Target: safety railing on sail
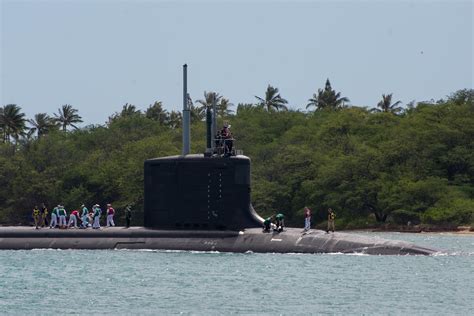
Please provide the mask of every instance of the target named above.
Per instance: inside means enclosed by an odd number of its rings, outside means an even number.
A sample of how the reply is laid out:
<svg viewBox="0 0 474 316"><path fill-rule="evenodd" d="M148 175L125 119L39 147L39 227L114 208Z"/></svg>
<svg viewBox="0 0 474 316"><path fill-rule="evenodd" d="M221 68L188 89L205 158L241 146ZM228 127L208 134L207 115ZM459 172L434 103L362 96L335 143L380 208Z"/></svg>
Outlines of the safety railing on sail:
<svg viewBox="0 0 474 316"><path fill-rule="evenodd" d="M231 156L242 155L244 151L237 149L235 149L234 146L235 139L233 138L224 139L220 138L216 138L214 139L215 149L214 154L218 155L219 156Z"/></svg>

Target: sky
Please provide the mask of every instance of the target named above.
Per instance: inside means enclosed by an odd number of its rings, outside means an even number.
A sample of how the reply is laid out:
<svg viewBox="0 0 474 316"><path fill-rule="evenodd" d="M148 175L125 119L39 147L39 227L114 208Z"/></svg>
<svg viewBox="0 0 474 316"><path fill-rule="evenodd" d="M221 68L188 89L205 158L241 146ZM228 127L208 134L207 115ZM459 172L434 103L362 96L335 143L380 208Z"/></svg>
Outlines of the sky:
<svg viewBox="0 0 474 316"><path fill-rule="evenodd" d="M473 26L474 8L473 1L263 1L179 1L43 0L0 0L1 25L0 80L1 105L18 104L29 118L36 113L45 112L51 115L63 104L72 104L84 119L83 125L104 123L111 114L120 110L125 103L133 104L143 110L156 101L162 101L168 111L182 109L182 64L188 63L188 90L192 99L203 99L204 91L216 91L235 104L256 102L255 96L263 96L269 84L279 88L282 97L288 100L290 108L304 110L309 98L330 79L333 88L350 99L352 105L374 107L384 94L393 93L394 101L400 100L405 104L411 101L437 100L459 89L473 88Z"/></svg>

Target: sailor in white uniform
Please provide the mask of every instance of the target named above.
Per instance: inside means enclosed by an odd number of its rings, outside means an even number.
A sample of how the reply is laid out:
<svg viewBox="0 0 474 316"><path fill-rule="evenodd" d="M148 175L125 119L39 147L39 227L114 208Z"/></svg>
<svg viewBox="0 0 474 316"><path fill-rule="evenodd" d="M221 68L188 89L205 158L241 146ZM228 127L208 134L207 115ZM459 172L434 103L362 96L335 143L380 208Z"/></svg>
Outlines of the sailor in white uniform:
<svg viewBox="0 0 474 316"><path fill-rule="evenodd" d="M93 228L95 229L99 229L100 227L100 222L101 210L99 205L97 204L93 206L94 213L94 217Z"/></svg>

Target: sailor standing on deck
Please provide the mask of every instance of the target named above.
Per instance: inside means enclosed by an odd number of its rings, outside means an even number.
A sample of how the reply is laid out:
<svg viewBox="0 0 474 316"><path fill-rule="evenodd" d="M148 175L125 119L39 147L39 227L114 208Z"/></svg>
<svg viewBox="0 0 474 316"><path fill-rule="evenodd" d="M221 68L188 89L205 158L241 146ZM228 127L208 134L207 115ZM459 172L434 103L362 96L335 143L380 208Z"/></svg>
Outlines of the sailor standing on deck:
<svg viewBox="0 0 474 316"><path fill-rule="evenodd" d="M81 217L81 222L82 220L81 227L83 228L87 228L89 226L88 215L89 212L87 208L83 203L81 206L82 210Z"/></svg>
<svg viewBox="0 0 474 316"><path fill-rule="evenodd" d="M55 228L57 226L58 222L57 223L58 217L57 219L59 206L58 204L55 208L54 206L52 213L51 211L51 217L50 228Z"/></svg>
<svg viewBox="0 0 474 316"><path fill-rule="evenodd" d="M230 132L230 128L231 126L226 122L220 132L221 138L223 140L224 150L224 156L227 157L232 155L233 141L232 133Z"/></svg>
<svg viewBox="0 0 474 316"><path fill-rule="evenodd" d="M107 227L114 226L115 226L114 219L115 210L112 208L111 204L107 204L107 216L106 225Z"/></svg>
<svg viewBox="0 0 474 316"><path fill-rule="evenodd" d="M40 224L40 212L37 206L35 206L33 210L32 214L36 228L37 229L39 229L38 225Z"/></svg>
<svg viewBox="0 0 474 316"><path fill-rule="evenodd" d="M67 214L65 209L64 206L60 205L59 205L58 209L59 223L59 227L62 228L66 228L67 223L66 222L66 218Z"/></svg>
<svg viewBox="0 0 474 316"><path fill-rule="evenodd" d="M132 215L131 205L128 205L125 210L126 227L127 228L131 227L130 226L131 219Z"/></svg>
<svg viewBox="0 0 474 316"><path fill-rule="evenodd" d="M329 231L332 227L332 229L333 234L335 230L335 226L334 224L335 220L335 216L336 216L334 212L330 207L328 210L328 222L327 233L329 233Z"/></svg>
<svg viewBox="0 0 474 316"><path fill-rule="evenodd" d="M94 215L93 229L99 229L100 227L100 222L101 210L99 204L95 204L93 208L94 213L93 217Z"/></svg>
<svg viewBox="0 0 474 316"><path fill-rule="evenodd" d="M48 210L44 203L42 203L41 210L41 227L48 226L49 224L48 217Z"/></svg>
<svg viewBox="0 0 474 316"><path fill-rule="evenodd" d="M304 208L305 219L305 223L304 230L306 231L310 230L311 224L311 210L307 207Z"/></svg>

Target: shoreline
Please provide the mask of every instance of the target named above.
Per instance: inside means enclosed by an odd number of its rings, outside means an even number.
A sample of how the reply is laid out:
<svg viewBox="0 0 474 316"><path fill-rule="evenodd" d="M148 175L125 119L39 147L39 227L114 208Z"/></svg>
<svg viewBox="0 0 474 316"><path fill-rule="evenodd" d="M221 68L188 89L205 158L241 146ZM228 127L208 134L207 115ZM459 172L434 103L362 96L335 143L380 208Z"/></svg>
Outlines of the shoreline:
<svg viewBox="0 0 474 316"><path fill-rule="evenodd" d="M357 232L355 231L372 232L386 232L409 233L432 234L447 234L445 233L460 235L474 235L474 227L464 226L449 228L443 227L387 227L371 228L349 229L345 231L350 231Z"/></svg>
<svg viewBox="0 0 474 316"><path fill-rule="evenodd" d="M402 233L411 234L430 234L437 235L448 234L457 235L474 236L474 231L464 230L460 231L456 230L432 231L426 231L422 230L422 231L393 230L389 230L367 229L352 229L350 230L340 230L340 232L351 232L358 233L356 232L375 233L399 233L404 234Z"/></svg>
<svg viewBox="0 0 474 316"><path fill-rule="evenodd" d="M386 232L409 233L434 233L432 234L441 233L449 233L463 235L474 235L474 225L470 226L466 225L455 226L451 226L447 225L443 226L426 225L426 224L407 226L408 225L392 225L388 224L379 226L359 227L355 227L347 228L343 226L337 230L337 222L336 225L336 231L355 232ZM326 230L326 225L317 225L314 229Z"/></svg>
<svg viewBox="0 0 474 316"><path fill-rule="evenodd" d="M417 225L415 226L389 226L383 227L353 228L347 229L343 228L335 231L344 232L383 232L406 233L439 234L446 233L460 235L474 235L474 226L443 227L429 226ZM30 225L4 225L0 224L0 228L8 228L17 227L30 228L34 229L34 226ZM321 227L315 227L311 229L323 230L324 232L325 229ZM66 229L62 229L56 228L58 230L75 230L72 228ZM126 228L123 226L115 226L118 228ZM100 228L104 228L107 230L108 227L104 226ZM42 229L47 229L47 227L43 227ZM297 226L292 228L298 228Z"/></svg>

